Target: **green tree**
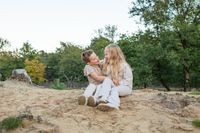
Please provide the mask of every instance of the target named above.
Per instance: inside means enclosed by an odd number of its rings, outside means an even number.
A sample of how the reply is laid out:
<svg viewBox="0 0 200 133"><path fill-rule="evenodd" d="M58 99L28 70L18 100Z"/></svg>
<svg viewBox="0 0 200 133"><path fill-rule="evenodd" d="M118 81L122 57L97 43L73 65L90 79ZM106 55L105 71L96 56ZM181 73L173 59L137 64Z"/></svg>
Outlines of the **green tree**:
<svg viewBox="0 0 200 133"><path fill-rule="evenodd" d="M24 61L27 59L31 60L35 58L36 58L37 54L38 54L37 51L38 50L35 50L29 42L24 42L26 43L23 43L22 49L21 47L19 53L21 57L22 57Z"/></svg>
<svg viewBox="0 0 200 133"><path fill-rule="evenodd" d="M83 49L79 46L74 45L71 43L67 43L61 42L61 46L59 49L58 47L56 51L58 54L60 59L58 64L59 66L59 74L61 79L63 80L67 80L68 82L68 83L72 81L82 81L84 78L83 73L83 69L85 64L82 62L81 58L81 54L83 51Z"/></svg>
<svg viewBox="0 0 200 133"><path fill-rule="evenodd" d="M174 33L172 39L177 43L165 43L168 42L164 39L165 45L169 45L170 46L165 46L165 48L171 48L167 51L172 51L176 53L179 57L179 63L182 65L184 82L183 84L184 90L185 92L189 86L190 78L191 63L194 56L190 56L188 55L193 55L192 51L196 48L199 43L199 37L198 37L200 33L199 27L200 21L200 4L198 0L143 0L135 0L137 1L133 2L133 6L130 11L131 16L140 16L141 20L143 20L145 26L155 33L154 35L156 38L157 42L161 44L163 40L160 40L161 36L161 33L170 32ZM169 39L168 41L171 42Z"/></svg>
<svg viewBox="0 0 200 133"><path fill-rule="evenodd" d="M11 43L7 40L2 38L0 38L0 50L7 45L9 45Z"/></svg>
<svg viewBox="0 0 200 133"><path fill-rule="evenodd" d="M109 40L109 39L102 36L98 36L100 37L96 37L91 40L91 44L90 45L87 49L91 49L95 51L95 52L100 58L101 60L104 56L104 50L106 46L110 43L112 42Z"/></svg>

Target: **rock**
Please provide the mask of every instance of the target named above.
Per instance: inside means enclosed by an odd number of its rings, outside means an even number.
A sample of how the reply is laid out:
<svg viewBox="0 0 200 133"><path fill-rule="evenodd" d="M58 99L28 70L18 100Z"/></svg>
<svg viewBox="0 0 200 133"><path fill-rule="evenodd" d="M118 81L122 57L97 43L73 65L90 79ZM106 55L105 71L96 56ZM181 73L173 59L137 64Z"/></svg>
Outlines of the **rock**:
<svg viewBox="0 0 200 133"><path fill-rule="evenodd" d="M27 73L25 69L14 69L12 72L11 79L16 79L14 80L22 81L32 84L31 78L30 77Z"/></svg>

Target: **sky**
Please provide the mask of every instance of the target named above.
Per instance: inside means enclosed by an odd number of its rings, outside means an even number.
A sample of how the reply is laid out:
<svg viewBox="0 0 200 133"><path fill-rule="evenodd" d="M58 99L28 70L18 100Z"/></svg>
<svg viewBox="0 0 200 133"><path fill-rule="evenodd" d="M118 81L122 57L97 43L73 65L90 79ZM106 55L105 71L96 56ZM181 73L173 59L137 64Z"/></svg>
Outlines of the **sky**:
<svg viewBox="0 0 200 133"><path fill-rule="evenodd" d="M84 47L89 45L92 38L96 36L94 31L98 29L103 28L107 25L116 25L118 29L117 32L120 33L132 33L137 32L140 26L136 24L135 19L130 17L129 10L131 8L133 0L0 0L0 37L8 40L11 44L10 48L14 49L22 47L23 43L28 41L34 49L47 51L48 52L53 52L56 48L60 47L60 41L65 42L70 42L74 44L79 45Z"/></svg>

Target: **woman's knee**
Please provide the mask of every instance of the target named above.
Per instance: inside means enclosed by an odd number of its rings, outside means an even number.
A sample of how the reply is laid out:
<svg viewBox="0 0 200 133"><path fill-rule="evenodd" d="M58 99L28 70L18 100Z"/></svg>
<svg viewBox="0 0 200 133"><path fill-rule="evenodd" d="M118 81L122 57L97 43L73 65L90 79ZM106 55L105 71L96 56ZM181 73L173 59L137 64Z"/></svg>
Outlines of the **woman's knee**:
<svg viewBox="0 0 200 133"><path fill-rule="evenodd" d="M124 89L126 88L122 89L124 88L118 90L119 92L119 96L126 96L132 94L132 90L130 89Z"/></svg>

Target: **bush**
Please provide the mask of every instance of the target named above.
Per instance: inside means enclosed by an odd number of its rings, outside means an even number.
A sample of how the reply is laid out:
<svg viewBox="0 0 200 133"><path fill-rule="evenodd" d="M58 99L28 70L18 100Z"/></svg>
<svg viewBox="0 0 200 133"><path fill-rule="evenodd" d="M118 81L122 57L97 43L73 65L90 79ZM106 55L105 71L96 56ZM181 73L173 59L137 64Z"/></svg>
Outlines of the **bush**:
<svg viewBox="0 0 200 133"><path fill-rule="evenodd" d="M3 129L9 130L14 129L20 126L21 126L22 122L22 120L15 117L9 117L5 119L0 123L0 127L1 131Z"/></svg>
<svg viewBox="0 0 200 133"><path fill-rule="evenodd" d="M198 91L193 91L195 92L191 92L188 94L193 95L200 95L200 92Z"/></svg>
<svg viewBox="0 0 200 133"><path fill-rule="evenodd" d="M33 82L39 84L37 83L41 83L45 81L44 75L45 69L45 65L37 60L36 59L30 60L26 59L25 62L25 68L27 72L30 76Z"/></svg>
<svg viewBox="0 0 200 133"><path fill-rule="evenodd" d="M193 120L192 123L195 127L199 127L200 129L200 119L195 119L197 120Z"/></svg>
<svg viewBox="0 0 200 133"><path fill-rule="evenodd" d="M54 89L62 90L66 88L66 85L64 83L60 82L60 79L55 79L54 82L49 86Z"/></svg>

